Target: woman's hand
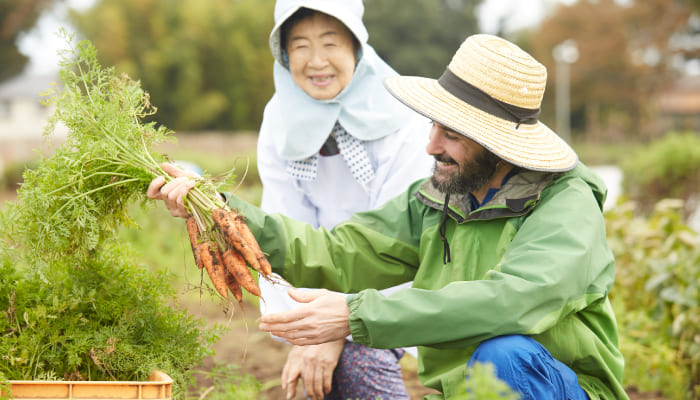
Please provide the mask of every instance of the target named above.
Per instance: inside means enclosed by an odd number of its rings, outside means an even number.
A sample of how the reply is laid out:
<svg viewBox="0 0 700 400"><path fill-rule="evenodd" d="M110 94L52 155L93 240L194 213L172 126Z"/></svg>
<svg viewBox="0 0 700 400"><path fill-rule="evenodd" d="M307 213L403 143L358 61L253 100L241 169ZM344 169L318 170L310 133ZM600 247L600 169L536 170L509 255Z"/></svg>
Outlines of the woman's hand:
<svg viewBox="0 0 700 400"><path fill-rule="evenodd" d="M174 217L178 217L187 218L189 215L184 206L184 198L191 188L195 186L196 180L200 178L196 173L189 171L183 170L172 164L165 163L160 165L164 171L174 178L165 185L165 177L161 176L154 178L147 189L147 196L151 199L162 200L167 208Z"/></svg>
<svg viewBox="0 0 700 400"><path fill-rule="evenodd" d="M338 363L345 343L345 339L339 340L318 345L300 346L294 346L290 352L282 372L282 388L286 390L286 398L290 399L295 396L298 379L301 378L307 397L312 400L323 400L325 394L331 393L333 373Z"/></svg>

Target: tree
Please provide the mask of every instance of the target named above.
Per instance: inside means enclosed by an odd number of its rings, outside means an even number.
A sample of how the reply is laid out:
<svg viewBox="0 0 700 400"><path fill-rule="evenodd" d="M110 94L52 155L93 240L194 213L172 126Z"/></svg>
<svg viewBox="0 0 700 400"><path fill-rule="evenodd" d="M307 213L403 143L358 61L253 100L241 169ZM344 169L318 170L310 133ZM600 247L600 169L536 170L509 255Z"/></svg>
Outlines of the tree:
<svg viewBox="0 0 700 400"><path fill-rule="evenodd" d="M52 6L56 0L4 0L0 2L0 61L0 81L13 77L20 73L29 61L28 57L20 53L17 44L18 37L33 27L41 13Z"/></svg>
<svg viewBox="0 0 700 400"><path fill-rule="evenodd" d="M401 74L431 77L437 78L442 74L457 49L467 36L478 32L478 25L474 10L481 0L365 0L365 23L369 32L369 42L376 50L378 54Z"/></svg>
<svg viewBox="0 0 700 400"><path fill-rule="evenodd" d="M272 61L267 39L273 24L273 0L101 0L84 13L72 12L71 18L80 32L96 46L101 64L111 65L137 79L150 94L151 100L158 108L155 119L175 130L230 129L257 129L261 120L264 106L273 93Z"/></svg>
<svg viewBox="0 0 700 400"><path fill-rule="evenodd" d="M636 1L624 7L613 0L581 0L569 6L559 5L531 36L532 54L547 66L555 66L551 50L566 39L573 39L577 43L579 58L571 67L571 102L572 116L579 130L587 130L588 139L600 138L604 133L595 126L604 125L606 137L622 138L632 136L650 136L654 134L652 121L653 109L649 100L657 90L679 73L670 62L678 52L671 44L670 37L687 29L691 9L686 2L678 0L656 0ZM551 89L545 99L545 110L553 111ZM555 68L550 68L548 87L554 88Z"/></svg>

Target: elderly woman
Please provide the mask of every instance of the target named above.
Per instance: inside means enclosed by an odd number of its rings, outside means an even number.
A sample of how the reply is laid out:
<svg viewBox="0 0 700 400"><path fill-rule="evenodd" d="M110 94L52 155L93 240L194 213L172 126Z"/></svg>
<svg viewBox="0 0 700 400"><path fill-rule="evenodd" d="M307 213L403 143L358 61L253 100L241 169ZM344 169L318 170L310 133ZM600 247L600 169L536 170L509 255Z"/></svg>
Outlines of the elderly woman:
<svg viewBox="0 0 700 400"><path fill-rule="evenodd" d="M263 186L261 208L269 212L277 212L319 227L330 228L357 212L375 208L404 190L410 182L430 175L432 160L423 149L430 127L429 122L401 104L388 93L382 83L384 78L396 75L395 71L381 59L367 42L368 34L362 22L363 6L361 0L278 0L275 9L275 25L270 36L270 46L274 59L274 79L276 91L266 107L258 141L258 167ZM282 383L290 397L294 395L298 378L302 378L307 396L314 399L337 399L408 399L398 363L404 350L371 349L354 343L349 339L316 346L293 346L283 370ZM261 308L262 313L281 311L295 306L283 287L261 280L262 299Z"/></svg>

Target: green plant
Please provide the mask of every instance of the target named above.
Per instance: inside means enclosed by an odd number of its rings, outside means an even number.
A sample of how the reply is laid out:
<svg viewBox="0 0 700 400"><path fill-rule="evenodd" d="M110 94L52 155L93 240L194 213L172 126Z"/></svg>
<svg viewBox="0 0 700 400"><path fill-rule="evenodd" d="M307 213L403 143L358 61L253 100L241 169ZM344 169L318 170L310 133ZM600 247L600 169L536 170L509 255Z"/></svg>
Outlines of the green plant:
<svg viewBox="0 0 700 400"><path fill-rule="evenodd" d="M195 387L194 390L201 399L205 398L208 400L226 400L233 399L248 400L260 399L261 394L263 389L262 384L251 375L242 371L239 366L232 364L217 364L209 371L200 371L198 372L207 384L203 387L199 388Z"/></svg>
<svg viewBox="0 0 700 400"><path fill-rule="evenodd" d="M136 201L144 199L147 184L161 172L159 163L165 158L151 151L152 145L168 138L170 131L153 123L141 124L140 119L155 112L140 84L97 65L94 48L84 40L63 56L61 76L64 86L60 91L49 91L46 96L57 107L46 134L60 121L69 128L68 138L51 157L40 159L35 169L25 171L24 183L18 191L18 201L7 204L0 214L0 268L0 372L7 379L145 380L153 369L163 370L174 379L174 398L183 398L186 388L192 381L192 368L212 353L211 346L219 336L220 328L204 329L202 323L176 307L170 275L154 272L135 260L131 248L118 239L119 228L134 225L129 213ZM208 208L218 197L214 183L201 179L189 204L191 208Z"/></svg>
<svg viewBox="0 0 700 400"><path fill-rule="evenodd" d="M103 238L114 235L117 226L131 224L128 212L131 203L145 198L147 185L157 176L166 176L166 181L172 179L159 167L166 157L152 151L153 146L171 138L171 131L153 122L143 124L141 120L154 114L156 110L150 102L148 94L134 81L125 75L117 76L113 68L103 68L97 61L96 50L89 41L82 41L73 46L71 36L64 31L63 34L71 48L62 54L60 77L63 87L45 92L45 102L57 107L45 131L49 136L60 121L69 129L66 140L52 157L41 159L37 168L24 173L24 184L18 193L20 206L9 206L13 219L19 221L9 228L7 234L13 242L28 248L27 255L32 258L32 264L42 266L49 260L67 253L78 254L83 257L96 248ZM212 179L200 179L187 196L186 206L196 216L201 228L212 226L212 222L207 210L226 206L219 197L217 188Z"/></svg>
<svg viewBox="0 0 700 400"><path fill-rule="evenodd" d="M666 135L662 138L642 147L624 159L621 165L624 175L623 188L630 198L638 202L644 211L650 211L657 202L666 198L677 198L685 200L700 187L700 137L697 133L689 132L684 133L674 132Z"/></svg>
<svg viewBox="0 0 700 400"><path fill-rule="evenodd" d="M79 259L69 257L53 261L41 275L20 260L15 250L0 250L0 350L0 374L7 379L40 380L146 380L152 370L162 370L174 379L174 398L182 398L188 385L193 382L192 368L212 353L211 346L219 338L221 327L203 328L204 324L184 311L172 306L176 297L165 272L153 272L134 261L130 248L117 241L102 242L91 258Z"/></svg>
<svg viewBox="0 0 700 400"><path fill-rule="evenodd" d="M496 377L493 365L488 363L475 363L473 367L468 370L466 382L466 395L465 400L516 400L520 398L519 394L513 391L507 384Z"/></svg>
<svg viewBox="0 0 700 400"><path fill-rule="evenodd" d="M492 363L481 363L477 362L471 367L467 368L466 379L456 386L451 397L455 400L518 400L521 396L506 384L495 375L495 369Z"/></svg>
<svg viewBox="0 0 700 400"><path fill-rule="evenodd" d="M639 388L663 390L665 394L675 399L694 398L697 394L696 386L700 383L700 286L700 236L684 224L681 212L684 203L679 200L665 200L658 202L649 217L639 216L635 204L630 202L618 206L606 213L608 240L616 259L616 281L610 295L618 320L621 336L621 347L627 360L627 379Z"/></svg>

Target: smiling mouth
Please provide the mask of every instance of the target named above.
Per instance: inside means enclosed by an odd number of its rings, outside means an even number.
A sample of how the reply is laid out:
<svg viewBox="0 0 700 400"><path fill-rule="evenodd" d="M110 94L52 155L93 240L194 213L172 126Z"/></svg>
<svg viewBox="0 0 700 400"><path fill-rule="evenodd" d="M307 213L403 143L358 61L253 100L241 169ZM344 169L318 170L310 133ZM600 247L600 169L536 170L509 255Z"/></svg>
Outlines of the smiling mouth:
<svg viewBox="0 0 700 400"><path fill-rule="evenodd" d="M334 76L332 75L326 75L322 76L310 76L309 78L312 84L319 86L325 86L329 84L334 78Z"/></svg>
<svg viewBox="0 0 700 400"><path fill-rule="evenodd" d="M457 163L452 159L448 157L441 156L437 155L439 156L434 156L436 165L438 166L447 167L457 165Z"/></svg>

